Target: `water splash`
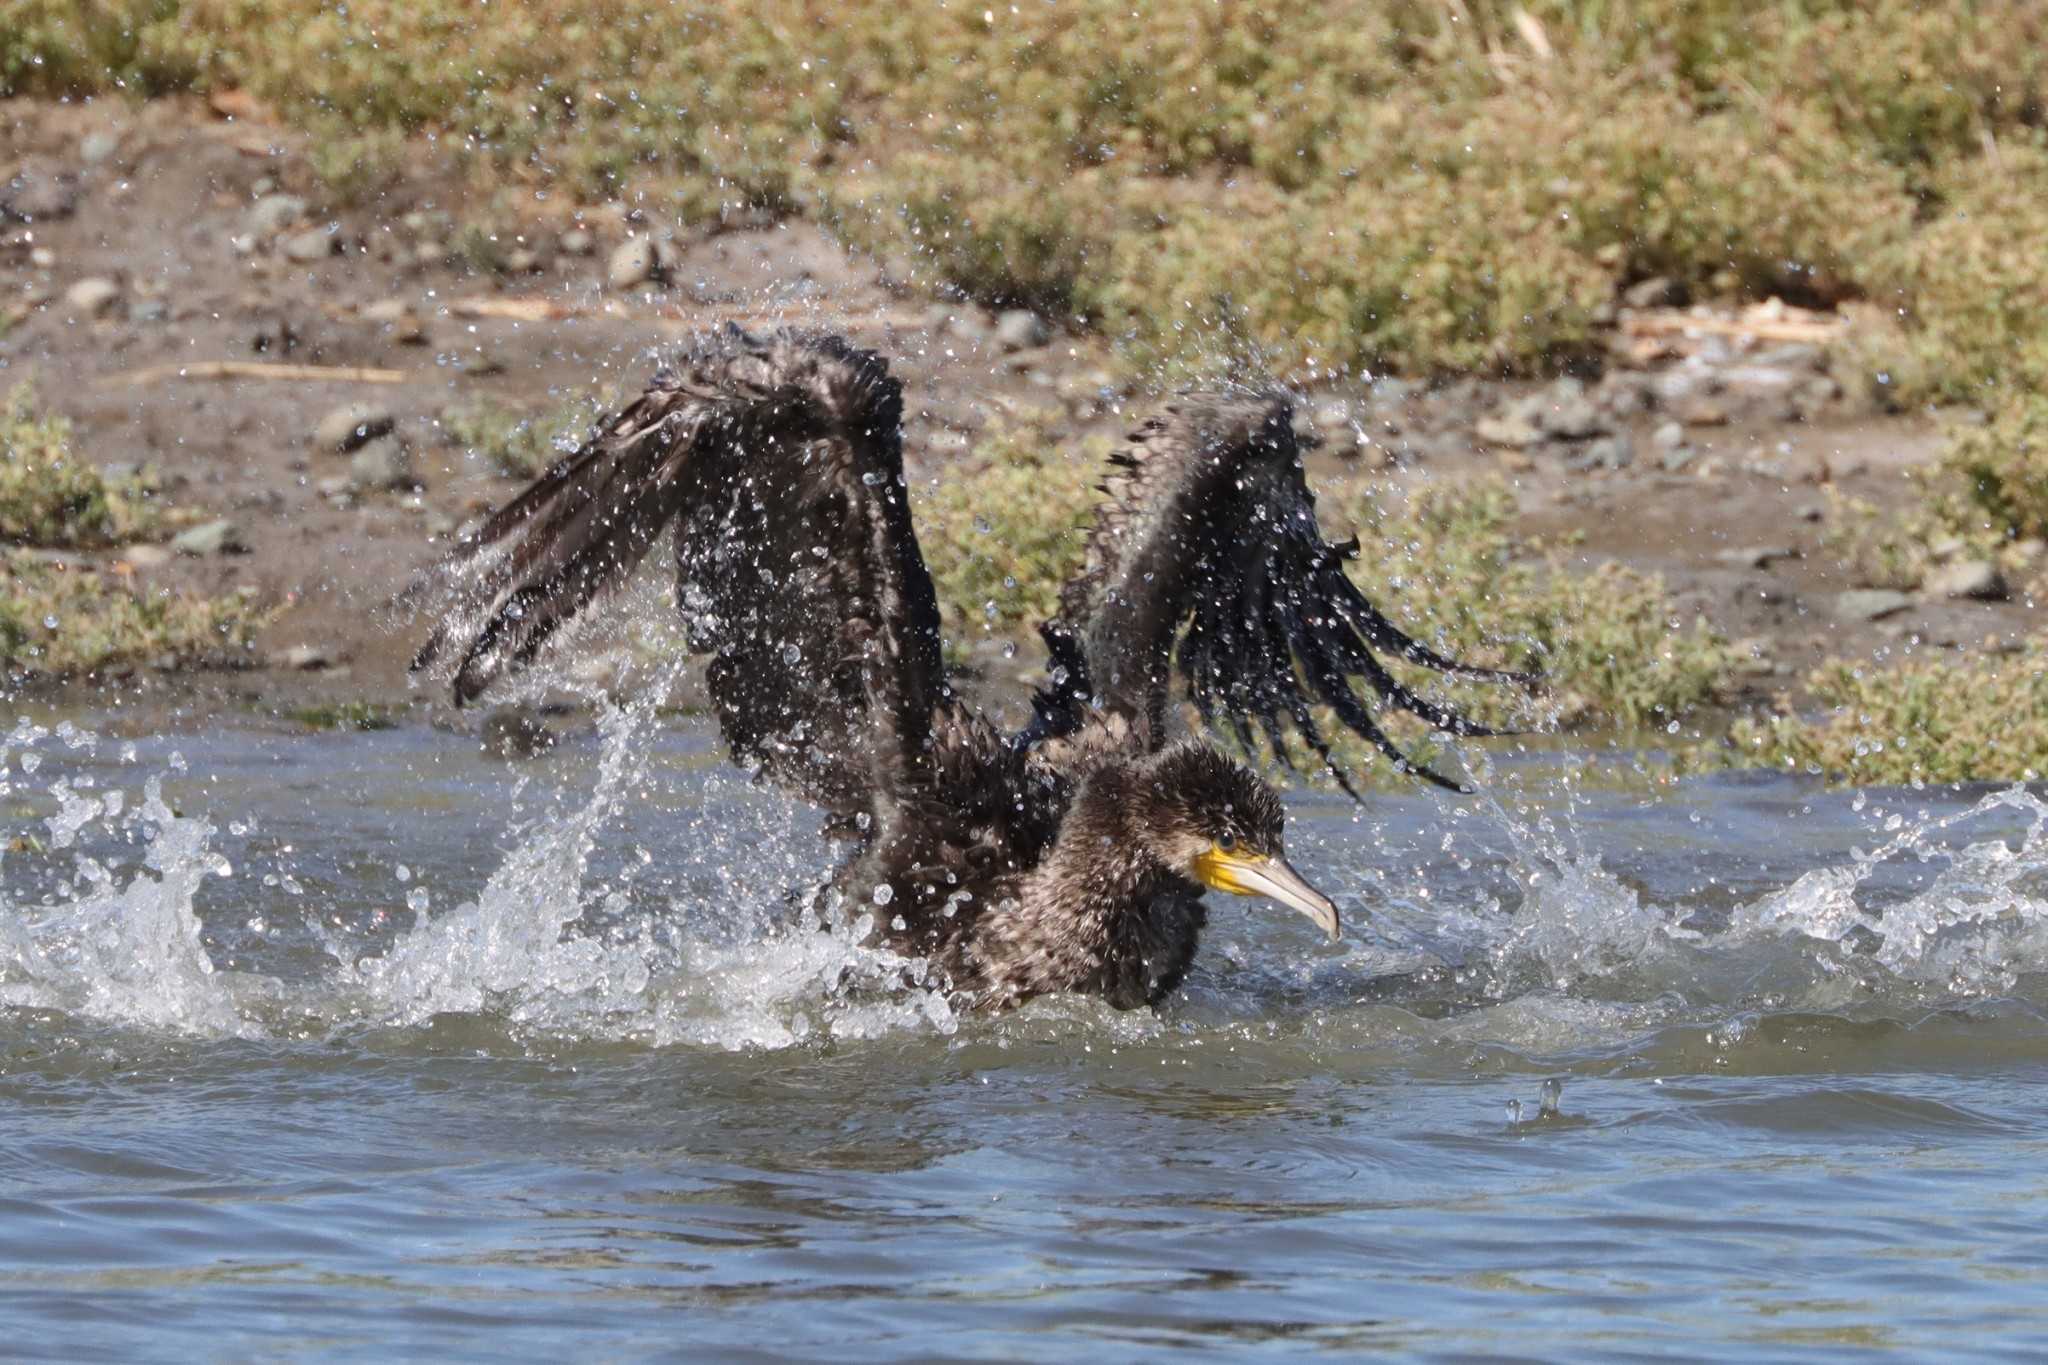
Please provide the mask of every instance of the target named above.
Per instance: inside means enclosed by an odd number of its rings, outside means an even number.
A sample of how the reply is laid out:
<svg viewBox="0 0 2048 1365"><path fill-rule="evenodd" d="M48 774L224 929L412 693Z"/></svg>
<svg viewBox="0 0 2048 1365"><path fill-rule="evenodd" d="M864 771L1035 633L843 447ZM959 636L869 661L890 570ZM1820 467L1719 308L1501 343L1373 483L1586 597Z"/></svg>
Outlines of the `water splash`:
<svg viewBox="0 0 2048 1365"><path fill-rule="evenodd" d="M98 753L89 733L24 725L0 740L0 795L32 802L44 815L23 853L0 862L0 1002L171 1032L248 1036L360 1026L421 1027L441 1016L471 1017L562 1039L769 1049L903 1033L952 1034L962 1022L914 964L863 945L870 905L822 916L784 901L817 847L808 811L765 800L679 816L696 879L679 890L652 890L617 846L651 790L653 703L602 709L594 775L544 812L508 829L504 853L479 891L458 896L415 867L381 869L398 898L361 922L331 912L282 865L267 875L254 849L235 844L239 873L214 845L246 834L173 809L160 772L131 797L70 755ZM1435 1046L1553 1056L1642 1038L1675 1023L1740 1032L1741 1020L1783 1011L1900 1013L2038 990L2028 978L2048 972L2048 805L2018 787L1941 816L1850 810L1875 843L1765 893L1705 910L1688 895L1654 896L1587 846L1592 819L1497 814L1494 856L1464 837L1404 892L1384 895L1349 955L1333 959L1319 946L1276 950L1266 918L1218 916L1186 999L1167 1010L1167 1034L1340 1015L1315 1025L1323 1046L1374 1046L1390 1031ZM1354 833L1324 841L1347 880L1389 888L1413 859ZM1111 1024L1053 1001L1002 1027L1116 1041ZM305 946L249 959L235 946L281 939ZM223 888L238 906L231 917L214 910Z"/></svg>

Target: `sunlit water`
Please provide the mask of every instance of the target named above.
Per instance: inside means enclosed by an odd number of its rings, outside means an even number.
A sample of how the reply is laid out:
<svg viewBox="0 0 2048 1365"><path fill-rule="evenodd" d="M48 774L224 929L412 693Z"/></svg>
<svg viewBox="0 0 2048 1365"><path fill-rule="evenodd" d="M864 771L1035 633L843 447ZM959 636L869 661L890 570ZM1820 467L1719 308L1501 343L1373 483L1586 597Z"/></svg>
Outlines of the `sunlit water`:
<svg viewBox="0 0 2048 1365"><path fill-rule="evenodd" d="M940 998L902 988L903 965L794 919L786 895L824 870L813 817L727 772L701 729L624 713L537 763L514 767L478 756L472 740L424 729L310 738L229 729L136 742L26 725L5 740L0 923L0 1336L6 1352L187 1358L410 1351L577 1359L707 1350L764 1357L1143 1355L1180 1347L1560 1356L1836 1355L1865 1349L2037 1357L2048 1340L2048 808L2025 791L1830 793L1792 776L1587 786L1558 764L1502 761L1481 800L1379 795L1363 811L1313 794L1294 799L1291 854L1346 910L1347 939L1328 948L1301 917L1251 901L1219 904L1189 987L1158 1015L1047 1001L1001 1021L956 1018Z"/></svg>

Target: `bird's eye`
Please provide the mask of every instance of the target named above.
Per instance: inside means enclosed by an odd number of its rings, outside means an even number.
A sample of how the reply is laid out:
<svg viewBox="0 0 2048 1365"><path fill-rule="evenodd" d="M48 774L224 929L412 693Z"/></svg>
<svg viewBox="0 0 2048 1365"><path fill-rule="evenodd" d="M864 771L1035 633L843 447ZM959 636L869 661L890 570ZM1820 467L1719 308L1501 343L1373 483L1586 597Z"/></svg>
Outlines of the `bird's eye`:
<svg viewBox="0 0 2048 1365"><path fill-rule="evenodd" d="M1233 850L1236 844L1236 837L1232 832L1226 831L1217 836L1216 843L1218 848L1227 853Z"/></svg>

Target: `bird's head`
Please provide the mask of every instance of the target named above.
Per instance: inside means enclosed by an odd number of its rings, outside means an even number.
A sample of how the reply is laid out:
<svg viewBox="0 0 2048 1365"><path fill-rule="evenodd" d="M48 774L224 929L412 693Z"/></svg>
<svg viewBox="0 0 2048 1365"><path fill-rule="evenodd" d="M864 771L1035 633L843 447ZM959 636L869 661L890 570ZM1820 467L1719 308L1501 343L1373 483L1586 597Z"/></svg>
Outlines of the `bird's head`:
<svg viewBox="0 0 2048 1365"><path fill-rule="evenodd" d="M1211 889L1247 896L1265 896L1304 913L1335 941L1340 927L1335 905L1298 875L1283 857L1284 810L1277 792L1254 772L1204 743L1189 741L1168 748L1147 762L1138 788L1144 807L1137 822L1150 854L1175 871Z"/></svg>

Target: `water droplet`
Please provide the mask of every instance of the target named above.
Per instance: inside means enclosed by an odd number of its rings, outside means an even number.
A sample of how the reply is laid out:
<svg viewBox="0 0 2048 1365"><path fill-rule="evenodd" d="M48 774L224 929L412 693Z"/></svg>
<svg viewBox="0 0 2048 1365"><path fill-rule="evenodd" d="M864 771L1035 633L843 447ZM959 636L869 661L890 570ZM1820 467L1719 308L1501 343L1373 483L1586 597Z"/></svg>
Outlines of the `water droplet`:
<svg viewBox="0 0 2048 1365"><path fill-rule="evenodd" d="M395 871L396 878L401 884L410 881L412 875L410 867L401 863L396 866Z"/></svg>
<svg viewBox="0 0 2048 1365"><path fill-rule="evenodd" d="M873 902L879 906L887 906L893 899L894 893L892 887L887 883L882 883L875 887L873 893Z"/></svg>
<svg viewBox="0 0 2048 1365"><path fill-rule="evenodd" d="M246 927L249 932L260 935L265 934L268 928L267 922L261 915L250 917L246 922Z"/></svg>
<svg viewBox="0 0 2048 1365"><path fill-rule="evenodd" d="M415 887L408 894L405 902L408 908L416 913L424 913L428 910L430 903L430 895L425 887Z"/></svg>
<svg viewBox="0 0 2048 1365"><path fill-rule="evenodd" d="M782 658L785 664L793 666L800 662L802 655L801 649L796 645L791 643L784 645L781 651Z"/></svg>
<svg viewBox="0 0 2048 1365"><path fill-rule="evenodd" d="M1558 1115L1563 1085L1563 1079L1553 1077L1545 1080L1542 1085L1539 1103L1539 1117L1554 1117Z"/></svg>
<svg viewBox="0 0 2048 1365"><path fill-rule="evenodd" d="M1505 1108L1506 1115L1510 1123L1521 1123L1523 1107L1518 1098L1511 1098L1506 1101Z"/></svg>

